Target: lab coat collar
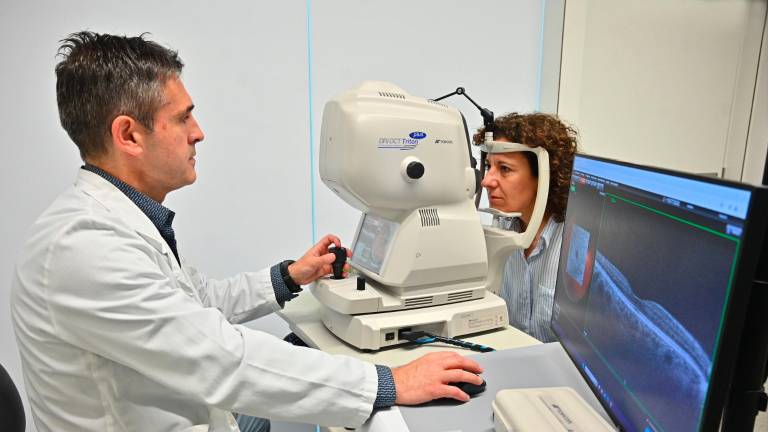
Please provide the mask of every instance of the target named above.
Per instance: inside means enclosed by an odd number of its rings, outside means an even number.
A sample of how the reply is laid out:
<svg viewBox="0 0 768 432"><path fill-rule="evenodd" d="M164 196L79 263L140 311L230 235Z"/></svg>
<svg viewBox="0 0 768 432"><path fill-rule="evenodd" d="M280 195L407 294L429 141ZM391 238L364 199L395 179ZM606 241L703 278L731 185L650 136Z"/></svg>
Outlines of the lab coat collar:
<svg viewBox="0 0 768 432"><path fill-rule="evenodd" d="M125 222L150 244L164 254L172 257L171 262L178 269L178 264L170 247L160 234L158 230L152 222L131 199L111 183L97 174L83 169L79 169L78 176L74 187L82 190L87 194L91 196L113 213L120 216Z"/></svg>

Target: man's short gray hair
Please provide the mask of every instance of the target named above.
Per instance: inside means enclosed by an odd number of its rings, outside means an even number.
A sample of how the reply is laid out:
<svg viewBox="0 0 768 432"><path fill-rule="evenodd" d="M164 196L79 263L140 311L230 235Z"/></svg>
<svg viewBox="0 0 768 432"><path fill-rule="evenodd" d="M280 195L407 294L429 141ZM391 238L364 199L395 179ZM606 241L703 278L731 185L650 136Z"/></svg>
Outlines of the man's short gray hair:
<svg viewBox="0 0 768 432"><path fill-rule="evenodd" d="M63 127L79 149L82 158L100 156L106 153L112 122L119 115L131 116L149 130L153 129L154 116L163 103L163 88L168 79L179 77L184 65L177 52L145 39L143 34L137 37L119 36L82 31L62 39L58 54L64 58L56 65L56 93L60 120Z"/></svg>

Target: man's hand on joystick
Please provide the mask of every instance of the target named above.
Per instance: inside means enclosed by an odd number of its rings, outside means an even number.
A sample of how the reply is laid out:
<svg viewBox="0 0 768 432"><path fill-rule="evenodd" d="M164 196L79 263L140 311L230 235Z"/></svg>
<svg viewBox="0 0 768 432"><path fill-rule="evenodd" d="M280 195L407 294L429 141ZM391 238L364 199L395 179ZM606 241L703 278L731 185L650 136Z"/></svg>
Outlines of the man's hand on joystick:
<svg viewBox="0 0 768 432"><path fill-rule="evenodd" d="M296 284L303 285L310 283L320 277L333 273L332 263L336 260L337 256L333 251L333 247L343 249L349 258L352 254L350 250L341 247L341 242L338 237L331 235L326 235L300 258L295 263L288 265L288 271L291 277ZM349 264L342 263L342 277L346 277L350 269Z"/></svg>
<svg viewBox="0 0 768 432"><path fill-rule="evenodd" d="M336 256L332 264L333 275L331 279L343 279L344 277L345 264L347 259L347 249L343 247L332 247L328 250Z"/></svg>

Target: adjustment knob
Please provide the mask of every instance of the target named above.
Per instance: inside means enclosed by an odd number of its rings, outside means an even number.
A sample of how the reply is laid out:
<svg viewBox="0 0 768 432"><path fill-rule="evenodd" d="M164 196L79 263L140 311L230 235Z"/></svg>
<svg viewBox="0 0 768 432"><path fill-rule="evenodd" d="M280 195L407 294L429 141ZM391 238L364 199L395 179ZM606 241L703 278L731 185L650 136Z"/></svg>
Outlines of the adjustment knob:
<svg viewBox="0 0 768 432"><path fill-rule="evenodd" d="M405 180L410 183L414 182L422 178L425 172L425 167L423 163L417 158L412 156L408 156L402 160L400 166L401 174Z"/></svg>
<svg viewBox="0 0 768 432"><path fill-rule="evenodd" d="M425 169L423 164L417 161L413 161L408 164L406 169L406 173L408 177L415 180L421 178L424 174Z"/></svg>

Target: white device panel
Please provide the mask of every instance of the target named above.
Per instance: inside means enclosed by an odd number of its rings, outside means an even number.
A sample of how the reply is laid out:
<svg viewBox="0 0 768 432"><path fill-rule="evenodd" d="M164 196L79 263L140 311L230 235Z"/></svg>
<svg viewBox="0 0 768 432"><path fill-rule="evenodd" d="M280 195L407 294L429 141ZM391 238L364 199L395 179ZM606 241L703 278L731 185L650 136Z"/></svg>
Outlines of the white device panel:
<svg viewBox="0 0 768 432"><path fill-rule="evenodd" d="M507 389L498 392L493 403L494 426L495 432L614 432L618 429L614 428L594 410L576 391L569 387L550 387L542 388Z"/></svg>

